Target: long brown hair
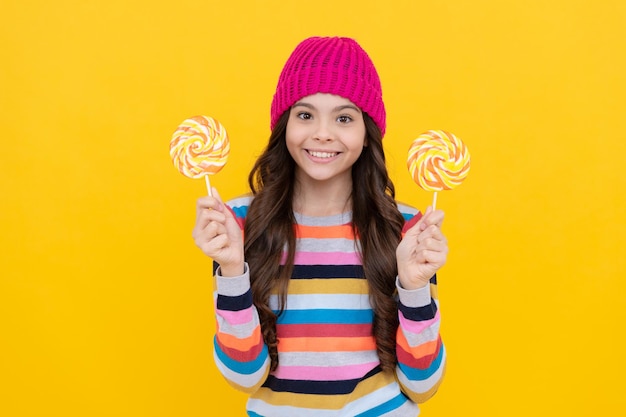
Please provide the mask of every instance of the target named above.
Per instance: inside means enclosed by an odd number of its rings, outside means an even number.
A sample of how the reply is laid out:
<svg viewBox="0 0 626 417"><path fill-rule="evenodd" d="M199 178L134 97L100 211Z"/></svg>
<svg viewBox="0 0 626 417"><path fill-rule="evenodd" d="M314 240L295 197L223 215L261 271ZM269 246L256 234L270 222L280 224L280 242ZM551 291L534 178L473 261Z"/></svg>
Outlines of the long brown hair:
<svg viewBox="0 0 626 417"><path fill-rule="evenodd" d="M276 369L278 362L276 327L277 316L269 307L269 296L274 290L279 296L281 313L285 305L288 284L292 273L295 253L294 216L292 204L296 166L287 149L285 135L289 111L285 111L272 131L267 146L251 170L248 179L254 198L248 210L244 232L245 240L244 244L245 256L250 269L251 285L254 303L259 313L264 341L268 346L272 370ZM401 238L401 232L404 220L397 207L395 200L395 188L387 173L380 130L367 114L363 112L366 130L366 146L352 168L353 187L352 194L352 225L355 235L359 237L364 275L368 282L370 299L374 314L373 332L382 369L391 371L396 365L396 333L398 326L397 304L394 297L397 268L395 250ZM279 265L286 247L287 255L284 266Z"/></svg>

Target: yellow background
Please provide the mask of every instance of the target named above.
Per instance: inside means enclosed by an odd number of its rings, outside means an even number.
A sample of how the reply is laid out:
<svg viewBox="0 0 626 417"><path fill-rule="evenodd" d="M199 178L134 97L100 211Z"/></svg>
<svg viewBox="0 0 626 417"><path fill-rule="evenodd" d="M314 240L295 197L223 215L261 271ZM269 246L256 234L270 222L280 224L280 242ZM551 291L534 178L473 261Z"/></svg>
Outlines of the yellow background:
<svg viewBox="0 0 626 417"><path fill-rule="evenodd" d="M247 173L268 138L270 101L280 69L294 46L307 35L354 36L372 56L382 78L388 117L387 149L389 166L400 199L425 209L432 197L412 183L404 164L409 143L425 129L449 129L466 142L472 154L472 169L466 182L454 191L440 193L438 206L446 211L445 231L452 251L440 277L444 337L449 353L448 373L439 393L423 406L423 416L623 415L626 411L624 340L626 273L625 253L626 79L626 4L623 0L325 1L71 1L2 0L0 11L0 112L2 143L0 153L0 416L176 416L243 415L245 398L223 382L212 361L213 314L209 260L196 249L191 238L196 198L206 193L203 181L185 178L175 170L168 156L169 140L179 121L199 113L216 117L227 127L233 147L228 165L211 180L225 199L245 192Z"/></svg>

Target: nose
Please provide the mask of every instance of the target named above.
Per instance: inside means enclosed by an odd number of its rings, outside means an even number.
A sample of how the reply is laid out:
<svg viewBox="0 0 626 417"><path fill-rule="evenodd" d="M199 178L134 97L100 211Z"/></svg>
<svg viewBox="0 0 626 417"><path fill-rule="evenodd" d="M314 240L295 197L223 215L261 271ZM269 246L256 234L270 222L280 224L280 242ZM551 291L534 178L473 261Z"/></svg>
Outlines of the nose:
<svg viewBox="0 0 626 417"><path fill-rule="evenodd" d="M332 129L329 123L325 121L320 121L317 125L314 134L314 139L317 141L324 142L333 141L333 134Z"/></svg>

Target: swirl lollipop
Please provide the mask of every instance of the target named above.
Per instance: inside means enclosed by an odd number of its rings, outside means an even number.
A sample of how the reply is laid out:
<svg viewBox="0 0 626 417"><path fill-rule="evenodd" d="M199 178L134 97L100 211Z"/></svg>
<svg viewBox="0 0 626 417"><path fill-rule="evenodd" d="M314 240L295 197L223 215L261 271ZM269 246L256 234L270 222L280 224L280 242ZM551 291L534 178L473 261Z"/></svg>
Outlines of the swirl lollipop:
<svg viewBox="0 0 626 417"><path fill-rule="evenodd" d="M466 145L454 135L448 132L440 130L430 130L421 134L411 145L408 152L407 166L414 181L422 188L427 191L434 191L433 209L436 205L437 191L450 190L461 184L468 174L470 169L470 155Z"/></svg>
<svg viewBox="0 0 626 417"><path fill-rule="evenodd" d="M190 178L199 178L204 176L209 195L212 195L210 186L209 175L215 174L221 170L226 163L230 150L229 138L225 129L219 121L207 116L195 116L183 121L177 128L170 141L170 156L176 168L184 175Z"/></svg>

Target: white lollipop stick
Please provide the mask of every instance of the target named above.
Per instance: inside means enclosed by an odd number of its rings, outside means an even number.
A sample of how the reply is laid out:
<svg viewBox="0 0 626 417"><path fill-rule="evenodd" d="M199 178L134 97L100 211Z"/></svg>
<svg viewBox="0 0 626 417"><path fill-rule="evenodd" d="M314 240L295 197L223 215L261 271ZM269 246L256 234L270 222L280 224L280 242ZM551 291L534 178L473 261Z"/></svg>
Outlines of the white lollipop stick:
<svg viewBox="0 0 626 417"><path fill-rule="evenodd" d="M210 183L209 176L207 173L205 176L205 181L208 193L208 195L212 197L212 192Z"/></svg>
<svg viewBox="0 0 626 417"><path fill-rule="evenodd" d="M432 207L434 211L436 209L437 197L437 191L435 191L433 197Z"/></svg>

